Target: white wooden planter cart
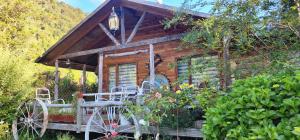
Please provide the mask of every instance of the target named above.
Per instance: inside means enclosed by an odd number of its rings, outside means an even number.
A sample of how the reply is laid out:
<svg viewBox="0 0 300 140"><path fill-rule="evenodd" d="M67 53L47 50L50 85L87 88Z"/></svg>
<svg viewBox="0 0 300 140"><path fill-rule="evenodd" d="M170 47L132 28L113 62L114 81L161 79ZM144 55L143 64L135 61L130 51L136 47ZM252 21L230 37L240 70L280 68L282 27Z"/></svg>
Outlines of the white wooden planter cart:
<svg viewBox="0 0 300 140"><path fill-rule="evenodd" d="M12 127L13 133L14 140L25 139L34 139L41 138L44 134L47 128L51 129L82 132L85 132L85 140L87 140L104 137L105 138L111 138L125 134L134 133L134 135L130 137L124 135L123 138L130 139L138 139L141 135L141 130L136 117L126 106L125 103L130 101L133 102L138 102L137 98L143 95L143 91L149 91L149 89L140 88L137 86L129 86L125 87L113 87L110 93L95 93L83 94L84 97L89 97L93 96L95 100L91 101L86 101L82 98L78 99L78 102L76 111L76 124L50 123L48 121L48 108L56 108L62 111L72 108L72 104L65 104L63 100L59 100L51 101L50 93L48 89L37 89L36 94L36 99L25 102L18 109L18 117L13 123ZM88 110L93 111L90 115ZM53 103L60 101L62 103ZM93 137L92 139L91 133L93 133Z"/></svg>

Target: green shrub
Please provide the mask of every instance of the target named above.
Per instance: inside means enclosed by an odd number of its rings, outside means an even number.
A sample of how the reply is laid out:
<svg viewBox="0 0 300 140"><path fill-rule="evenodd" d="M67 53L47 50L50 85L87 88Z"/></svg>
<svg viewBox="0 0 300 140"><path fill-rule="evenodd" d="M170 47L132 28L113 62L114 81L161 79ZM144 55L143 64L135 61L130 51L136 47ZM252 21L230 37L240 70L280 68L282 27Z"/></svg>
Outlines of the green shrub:
<svg viewBox="0 0 300 140"><path fill-rule="evenodd" d="M217 100L221 93L221 91L216 90L218 89L212 88L207 87L202 89L201 88L198 92L197 90L198 93L195 98L196 98L196 99L199 103L199 105L198 106L205 111L208 108L212 107L216 104L216 100Z"/></svg>
<svg viewBox="0 0 300 140"><path fill-rule="evenodd" d="M59 99L63 99L67 102L71 102L72 100L72 94L76 94L74 93L80 89L80 88L76 82L74 80L73 75L74 77L73 72L72 74L70 70L64 77L63 77L59 79L58 90L59 88ZM55 81L56 80L52 79L49 87L52 95L50 96L54 97L54 93Z"/></svg>
<svg viewBox="0 0 300 140"><path fill-rule="evenodd" d="M31 64L28 64L28 61L24 60L22 56L18 56L14 55L9 51L5 49L0 49L0 109L0 118L6 122L11 123L14 118L14 116L16 109L20 103L22 101L26 98L34 95L34 93L32 89L33 73L35 69L33 69Z"/></svg>
<svg viewBox="0 0 300 140"><path fill-rule="evenodd" d="M194 122L198 117L192 113L196 109L196 105L194 102L198 89L192 85L186 84L179 85L180 89L175 92L166 87L163 87L157 90L150 94L146 94L143 98L144 102L142 106L137 106L134 104L129 106L132 111L136 114L143 114L142 121L146 121L144 125L148 125L149 123L158 127L186 128L193 126Z"/></svg>
<svg viewBox="0 0 300 140"><path fill-rule="evenodd" d="M76 139L72 136L68 134L60 134L58 135L57 136L57 140L74 140Z"/></svg>
<svg viewBox="0 0 300 140"><path fill-rule="evenodd" d="M295 127L300 126L300 71L296 72L288 73L273 76L269 75L261 75L243 80L239 80L234 83L231 91L228 95L220 97L217 101L215 107L209 108L205 115L206 119L203 130L206 139L228 139L226 140L235 139L287 139L291 140L300 139L300 137L293 133Z"/></svg>
<svg viewBox="0 0 300 140"><path fill-rule="evenodd" d="M0 140L8 139L9 137L9 125L3 121L0 120Z"/></svg>

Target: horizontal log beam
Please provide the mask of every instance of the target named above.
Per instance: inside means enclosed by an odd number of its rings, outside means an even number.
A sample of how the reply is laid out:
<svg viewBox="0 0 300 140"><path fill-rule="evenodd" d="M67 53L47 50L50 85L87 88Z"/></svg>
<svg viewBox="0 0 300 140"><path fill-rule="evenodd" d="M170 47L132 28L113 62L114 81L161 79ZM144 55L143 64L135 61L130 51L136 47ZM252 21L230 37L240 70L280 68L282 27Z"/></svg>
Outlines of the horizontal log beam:
<svg viewBox="0 0 300 140"><path fill-rule="evenodd" d="M127 44L126 48L129 48L142 46L151 44L155 44L165 42L176 40L178 40L182 38L187 33L180 33L182 34L169 35L162 37L155 38L151 39L148 39L140 41ZM64 59L76 57L83 56L87 55L96 54L100 52L103 52L117 50L124 49L118 46L106 46L108 47L93 49L84 51L74 52L76 53L71 53L63 55L57 58L60 59Z"/></svg>
<svg viewBox="0 0 300 140"><path fill-rule="evenodd" d="M45 105L49 108L71 108L74 106L71 104L47 104Z"/></svg>
<svg viewBox="0 0 300 140"><path fill-rule="evenodd" d="M172 136L176 136L187 137L202 138L203 136L201 129L193 128L182 128L178 129L178 133L176 129L174 129L165 127L161 127L160 130L160 132L166 135ZM70 131L76 131L77 129L76 125L75 124L59 123L49 123L47 127L47 129L59 130ZM154 134L159 131L153 126L148 126L150 127L143 127L141 131L142 131L142 134ZM101 132L104 130L99 127L91 127L91 132ZM85 132L86 126L87 125L81 125L81 129L80 130L81 132ZM131 129L127 129L127 130L123 132L127 133L131 133L135 132ZM151 130L153 131L150 131Z"/></svg>
<svg viewBox="0 0 300 140"><path fill-rule="evenodd" d="M140 53L145 53L149 51L147 50L139 50L137 51L128 52L113 54L108 54L104 56L107 57L120 57L124 56L133 55Z"/></svg>
<svg viewBox="0 0 300 140"><path fill-rule="evenodd" d="M113 106L117 106L124 105L124 102L118 101L104 101L100 102L86 102L81 105L81 107L100 107Z"/></svg>

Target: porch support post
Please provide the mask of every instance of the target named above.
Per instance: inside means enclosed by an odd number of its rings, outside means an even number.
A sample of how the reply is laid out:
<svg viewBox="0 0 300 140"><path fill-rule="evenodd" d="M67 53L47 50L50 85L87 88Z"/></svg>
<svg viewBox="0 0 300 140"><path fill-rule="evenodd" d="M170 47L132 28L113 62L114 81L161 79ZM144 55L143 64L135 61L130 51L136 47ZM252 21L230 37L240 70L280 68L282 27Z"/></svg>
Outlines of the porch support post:
<svg viewBox="0 0 300 140"><path fill-rule="evenodd" d="M83 102L83 100L84 99L80 98L77 100L76 113L76 133L80 133L81 132L81 128L83 116L83 111L81 107Z"/></svg>
<svg viewBox="0 0 300 140"><path fill-rule="evenodd" d="M125 12L123 7L119 8L121 9L121 41L122 47L126 47L124 46L126 41L125 26L125 13L123 12Z"/></svg>
<svg viewBox="0 0 300 140"><path fill-rule="evenodd" d="M99 53L98 64L98 93L104 92L103 91L103 56L104 58L103 52L101 52Z"/></svg>
<svg viewBox="0 0 300 140"><path fill-rule="evenodd" d="M150 54L150 66L149 64L150 70L150 88L153 89L153 87L155 83L154 84L155 80L155 73L154 58L154 51L153 44L150 44L150 52L149 50Z"/></svg>
<svg viewBox="0 0 300 140"><path fill-rule="evenodd" d="M232 81L231 80L231 73L230 58L229 48L230 46L231 36L225 36L223 42L223 53L224 69L224 89L227 90L229 86L230 86Z"/></svg>
<svg viewBox="0 0 300 140"><path fill-rule="evenodd" d="M86 78L87 80L86 75L86 64L83 65L82 78L82 83L83 89L83 93L86 93Z"/></svg>
<svg viewBox="0 0 300 140"><path fill-rule="evenodd" d="M54 99L57 100L58 99L59 85L59 62L57 59L55 62L55 80L54 95Z"/></svg>

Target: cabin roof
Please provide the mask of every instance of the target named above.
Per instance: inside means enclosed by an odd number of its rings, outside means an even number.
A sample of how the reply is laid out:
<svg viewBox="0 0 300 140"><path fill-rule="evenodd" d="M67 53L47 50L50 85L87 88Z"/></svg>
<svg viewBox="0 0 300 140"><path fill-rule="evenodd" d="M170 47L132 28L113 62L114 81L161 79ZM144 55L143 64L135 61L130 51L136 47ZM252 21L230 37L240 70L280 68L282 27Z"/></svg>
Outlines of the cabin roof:
<svg viewBox="0 0 300 140"><path fill-rule="evenodd" d="M102 4L94 11L90 14L81 22L72 29L55 44L50 48L40 57L36 59L36 63L42 63L48 65L54 65L55 60L61 55L72 52L83 50L83 46L84 47L88 48L84 50L93 49L96 47L101 47L101 45L94 45L100 42L94 41L95 42L92 47L91 43L87 45L87 42L93 42L92 40L100 40L101 37L105 39L105 35L104 32L99 30L98 23L105 21L109 16L111 12L112 7L121 7L128 8L128 10L135 10L137 15L143 13L141 12L146 12L150 14L149 17L154 16L161 17L156 19L171 18L174 14L179 8L162 4L160 4L143 0L107 0ZM208 18L209 16L208 14L189 10L185 10L184 12L197 18ZM125 26L130 26L129 24ZM91 47L87 46L91 45Z"/></svg>

